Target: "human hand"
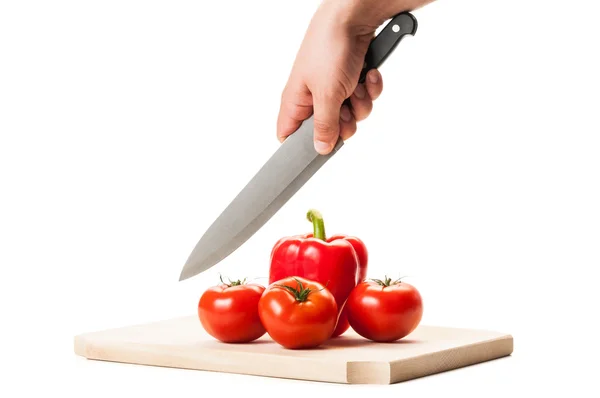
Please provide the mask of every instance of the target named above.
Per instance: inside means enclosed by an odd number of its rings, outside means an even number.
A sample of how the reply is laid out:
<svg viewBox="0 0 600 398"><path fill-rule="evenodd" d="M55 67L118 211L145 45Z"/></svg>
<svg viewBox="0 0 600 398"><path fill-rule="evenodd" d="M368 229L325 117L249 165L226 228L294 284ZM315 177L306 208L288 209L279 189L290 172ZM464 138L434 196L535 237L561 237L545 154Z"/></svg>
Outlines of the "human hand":
<svg viewBox="0 0 600 398"><path fill-rule="evenodd" d="M383 80L379 71L375 69L368 72L364 83L358 84L366 53L377 28L403 8L411 9L433 0L397 0L393 1L368 0L356 1L324 0L312 18L298 53L290 75L282 94L277 124L277 136L281 143L297 130L304 120L314 114L314 143L316 151L321 154L328 154L333 148L339 137L347 141L356 131L358 122L368 118L373 108L373 103L383 91ZM343 103L349 97L350 107Z"/></svg>

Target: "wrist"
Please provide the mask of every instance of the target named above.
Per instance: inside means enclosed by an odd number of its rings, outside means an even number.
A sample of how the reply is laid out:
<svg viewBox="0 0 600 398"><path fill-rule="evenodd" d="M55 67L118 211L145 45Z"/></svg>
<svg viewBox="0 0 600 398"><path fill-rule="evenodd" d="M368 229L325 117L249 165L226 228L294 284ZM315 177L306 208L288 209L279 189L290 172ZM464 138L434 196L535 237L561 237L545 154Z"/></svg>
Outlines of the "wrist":
<svg viewBox="0 0 600 398"><path fill-rule="evenodd" d="M353 35L366 35L371 34L388 18L385 14L380 3L385 3L385 1L377 0L323 0L319 8L322 14L325 14L330 21Z"/></svg>
<svg viewBox="0 0 600 398"><path fill-rule="evenodd" d="M321 7L329 16L331 20L337 22L352 32L359 34L371 34L386 21L401 12L408 11L412 11L434 1L435 0L323 0Z"/></svg>

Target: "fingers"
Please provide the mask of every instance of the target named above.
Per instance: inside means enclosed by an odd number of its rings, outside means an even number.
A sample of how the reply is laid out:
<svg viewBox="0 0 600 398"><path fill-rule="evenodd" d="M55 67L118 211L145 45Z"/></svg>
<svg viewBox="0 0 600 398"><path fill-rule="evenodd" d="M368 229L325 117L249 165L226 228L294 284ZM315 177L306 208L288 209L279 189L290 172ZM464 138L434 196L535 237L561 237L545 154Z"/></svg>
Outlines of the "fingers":
<svg viewBox="0 0 600 398"><path fill-rule="evenodd" d="M314 97L314 145L317 152L323 155L330 153L338 139L340 131L340 119L343 117L347 119L347 122L350 122L352 117L348 109L342 114L341 109L342 101L332 96L319 95Z"/></svg>
<svg viewBox="0 0 600 398"><path fill-rule="evenodd" d="M380 73L377 69L371 69L367 74L365 82L367 91L371 100L375 101L381 94L383 90L383 82L382 77Z"/></svg>
<svg viewBox="0 0 600 398"><path fill-rule="evenodd" d="M296 83L290 81L283 92L277 122L277 139L282 142L299 128L302 122L314 114L314 142L315 150L319 153L325 155L331 152L340 136L345 141L355 134L357 127L357 122L364 120L369 116L373 108L373 103L381 94L383 90L382 76L378 70L374 69L368 72L364 83L357 85L354 92L350 97L351 109L342 104L343 99L334 96L318 95L313 96L307 85L302 82Z"/></svg>
<svg viewBox="0 0 600 398"><path fill-rule="evenodd" d="M365 82L362 84L358 84L353 94L350 98L353 112L356 121L361 121L366 119L370 114L373 108L373 101L379 97L383 89L383 84L381 74L376 70L371 70L367 75Z"/></svg>
<svg viewBox="0 0 600 398"><path fill-rule="evenodd" d="M357 121L361 121L367 118L371 112L373 107L373 102L370 97L364 84L359 84L350 98L351 104L354 117Z"/></svg>
<svg viewBox="0 0 600 398"><path fill-rule="evenodd" d="M277 139L282 142L299 128L302 122L312 114L312 97L307 87L303 84L289 84L283 92L277 122Z"/></svg>
<svg viewBox="0 0 600 398"><path fill-rule="evenodd" d="M340 114L340 137L345 141L352 137L355 133L357 129L357 122L349 108L345 105L343 105Z"/></svg>

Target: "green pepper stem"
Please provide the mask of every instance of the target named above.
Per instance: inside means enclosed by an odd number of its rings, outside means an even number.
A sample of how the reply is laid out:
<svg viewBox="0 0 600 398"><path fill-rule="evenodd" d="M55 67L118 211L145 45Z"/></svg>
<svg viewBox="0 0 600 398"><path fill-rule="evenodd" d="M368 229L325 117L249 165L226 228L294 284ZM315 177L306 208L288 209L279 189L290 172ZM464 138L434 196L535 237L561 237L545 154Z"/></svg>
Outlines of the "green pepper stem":
<svg viewBox="0 0 600 398"><path fill-rule="evenodd" d="M312 222L313 226L313 234L314 238L322 240L326 240L326 236L324 222L323 218L320 212L316 210L312 209L307 212L307 218L309 222Z"/></svg>

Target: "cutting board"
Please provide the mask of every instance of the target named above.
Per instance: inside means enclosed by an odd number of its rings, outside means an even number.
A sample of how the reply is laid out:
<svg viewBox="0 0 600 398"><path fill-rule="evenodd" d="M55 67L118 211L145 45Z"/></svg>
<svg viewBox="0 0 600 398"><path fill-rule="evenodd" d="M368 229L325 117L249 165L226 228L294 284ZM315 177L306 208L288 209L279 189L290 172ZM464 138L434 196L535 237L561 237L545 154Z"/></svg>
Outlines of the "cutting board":
<svg viewBox="0 0 600 398"><path fill-rule="evenodd" d="M508 334L491 331L421 325L407 337L394 343L374 343L355 334L352 330L316 349L304 350L288 350L273 342L267 334L258 340L247 344L227 344L217 341L205 333L196 315L157 322L82 334L74 338L74 349L76 354L89 359L144 365L242 374L314 381L353 384L391 384L484 362L513 354L513 337Z"/></svg>

